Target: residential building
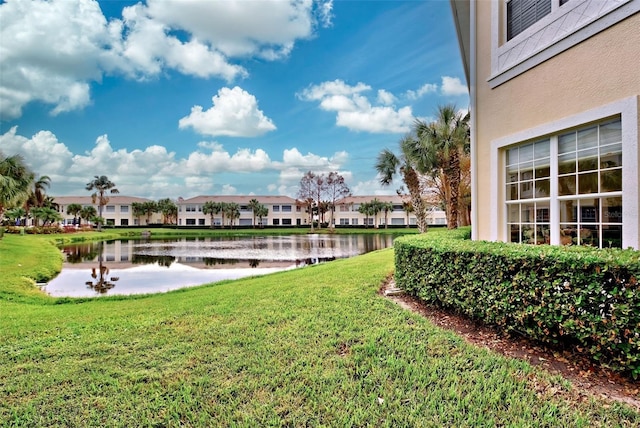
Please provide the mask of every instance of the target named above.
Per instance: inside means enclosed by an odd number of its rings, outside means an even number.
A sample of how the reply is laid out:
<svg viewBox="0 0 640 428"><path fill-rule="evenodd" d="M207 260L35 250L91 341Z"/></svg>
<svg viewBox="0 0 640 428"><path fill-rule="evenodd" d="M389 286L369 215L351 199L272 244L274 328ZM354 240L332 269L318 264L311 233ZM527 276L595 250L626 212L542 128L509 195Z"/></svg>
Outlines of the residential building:
<svg viewBox="0 0 640 428"><path fill-rule="evenodd" d="M470 92L472 177L472 219L474 239L527 243L564 244L640 248L639 192L640 156L638 144L639 127L640 61L640 0L498 0L484 1L450 0Z"/></svg>
<svg viewBox="0 0 640 428"><path fill-rule="evenodd" d="M403 203L403 198L397 195L377 195L375 196L350 196L337 201L334 216L334 224L340 226L360 226L365 225L382 227L386 225L396 226L409 225L416 226L416 218L414 212L407 212ZM390 203L392 209L386 213L383 211L372 217L367 216L359 212L360 206L364 203L372 202L375 199L384 203ZM427 221L429 225L446 225L446 215L444 211L434 208L427 213Z"/></svg>
<svg viewBox="0 0 640 428"><path fill-rule="evenodd" d="M132 203L136 202L139 203L149 202L153 200L143 198L117 195L108 195L109 201L103 206L102 215L105 220L105 224L119 226L142 225L162 222L161 214L155 213L148 218L145 216L138 218L133 216ZM83 207L92 206L99 212L98 204L93 202L91 196L60 196L54 197L54 201L58 206L58 212L62 215L63 219L62 224L73 224L74 216L67 213L67 209L70 204L78 204Z"/></svg>
<svg viewBox="0 0 640 428"><path fill-rule="evenodd" d="M268 209L268 216L262 219L262 224L272 226L298 226L308 224L308 217L304 209L296 205L296 200L287 196L257 196L253 195L245 196L238 195L216 196L198 196L187 199L178 198L178 226L212 226L212 217L203 213L203 207L206 202L220 203L221 202L239 204L240 217L234 221L233 225L250 226L254 224L254 216L250 206L250 201L254 199ZM213 226L222 226L222 213L213 214ZM229 218L224 218L225 226L229 225ZM260 219L255 217L255 225L260 224Z"/></svg>

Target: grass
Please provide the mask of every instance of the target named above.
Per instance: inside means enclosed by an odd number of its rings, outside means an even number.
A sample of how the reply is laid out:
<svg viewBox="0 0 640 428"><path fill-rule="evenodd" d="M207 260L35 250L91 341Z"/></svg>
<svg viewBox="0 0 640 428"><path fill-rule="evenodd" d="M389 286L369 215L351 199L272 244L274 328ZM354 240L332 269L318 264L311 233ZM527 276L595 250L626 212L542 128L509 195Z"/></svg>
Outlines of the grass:
<svg viewBox="0 0 640 428"><path fill-rule="evenodd" d="M625 406L577 399L565 382L515 360L469 345L458 337L401 308L376 294L381 282L393 271L393 251L388 249L345 260L265 276L196 287L158 295L76 300L40 297L23 281L50 272L42 267L60 253L43 237L6 235L0 242L0 393L0 426L435 426L578 426L640 426L640 414Z"/></svg>

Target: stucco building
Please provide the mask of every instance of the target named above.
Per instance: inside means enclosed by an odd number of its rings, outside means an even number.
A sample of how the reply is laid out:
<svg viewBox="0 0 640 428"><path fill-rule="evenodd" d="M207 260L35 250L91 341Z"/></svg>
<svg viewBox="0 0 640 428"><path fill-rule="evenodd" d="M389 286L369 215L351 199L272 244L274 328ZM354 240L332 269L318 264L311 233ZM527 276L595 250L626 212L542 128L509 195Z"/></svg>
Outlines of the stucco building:
<svg viewBox="0 0 640 428"><path fill-rule="evenodd" d="M450 0L470 91L472 164L472 218L474 239L530 243L567 244L640 248L639 205L639 173L640 16L640 0L498 0L484 1Z"/></svg>

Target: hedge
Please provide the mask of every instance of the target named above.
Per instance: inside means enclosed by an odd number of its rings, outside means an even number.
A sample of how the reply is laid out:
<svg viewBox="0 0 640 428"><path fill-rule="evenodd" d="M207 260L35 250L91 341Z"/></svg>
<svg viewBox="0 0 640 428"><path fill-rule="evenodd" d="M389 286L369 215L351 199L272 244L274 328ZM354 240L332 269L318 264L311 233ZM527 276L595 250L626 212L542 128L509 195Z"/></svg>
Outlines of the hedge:
<svg viewBox="0 0 640 428"><path fill-rule="evenodd" d="M465 230L450 234L428 234L399 237L394 242L397 286L427 302L453 309L466 315L543 342L569 346L599 362L602 366L629 373L636 379L640 373L640 251L613 249L601 250L583 247L540 246L464 240L469 230Z"/></svg>

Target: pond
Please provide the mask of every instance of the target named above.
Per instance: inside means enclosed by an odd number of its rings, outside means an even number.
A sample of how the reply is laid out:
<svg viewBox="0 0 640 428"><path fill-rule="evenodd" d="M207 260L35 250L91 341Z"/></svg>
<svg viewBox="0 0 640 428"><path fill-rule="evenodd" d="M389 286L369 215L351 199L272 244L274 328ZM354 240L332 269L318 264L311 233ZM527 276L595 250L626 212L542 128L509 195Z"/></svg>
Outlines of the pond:
<svg viewBox="0 0 640 428"><path fill-rule="evenodd" d="M62 247L65 259L61 273L42 288L45 292L56 297L94 297L103 295L156 293L208 283L265 274L353 256L392 246L394 236L384 234L322 235L308 235L186 238L154 240L120 240L69 245Z"/></svg>

